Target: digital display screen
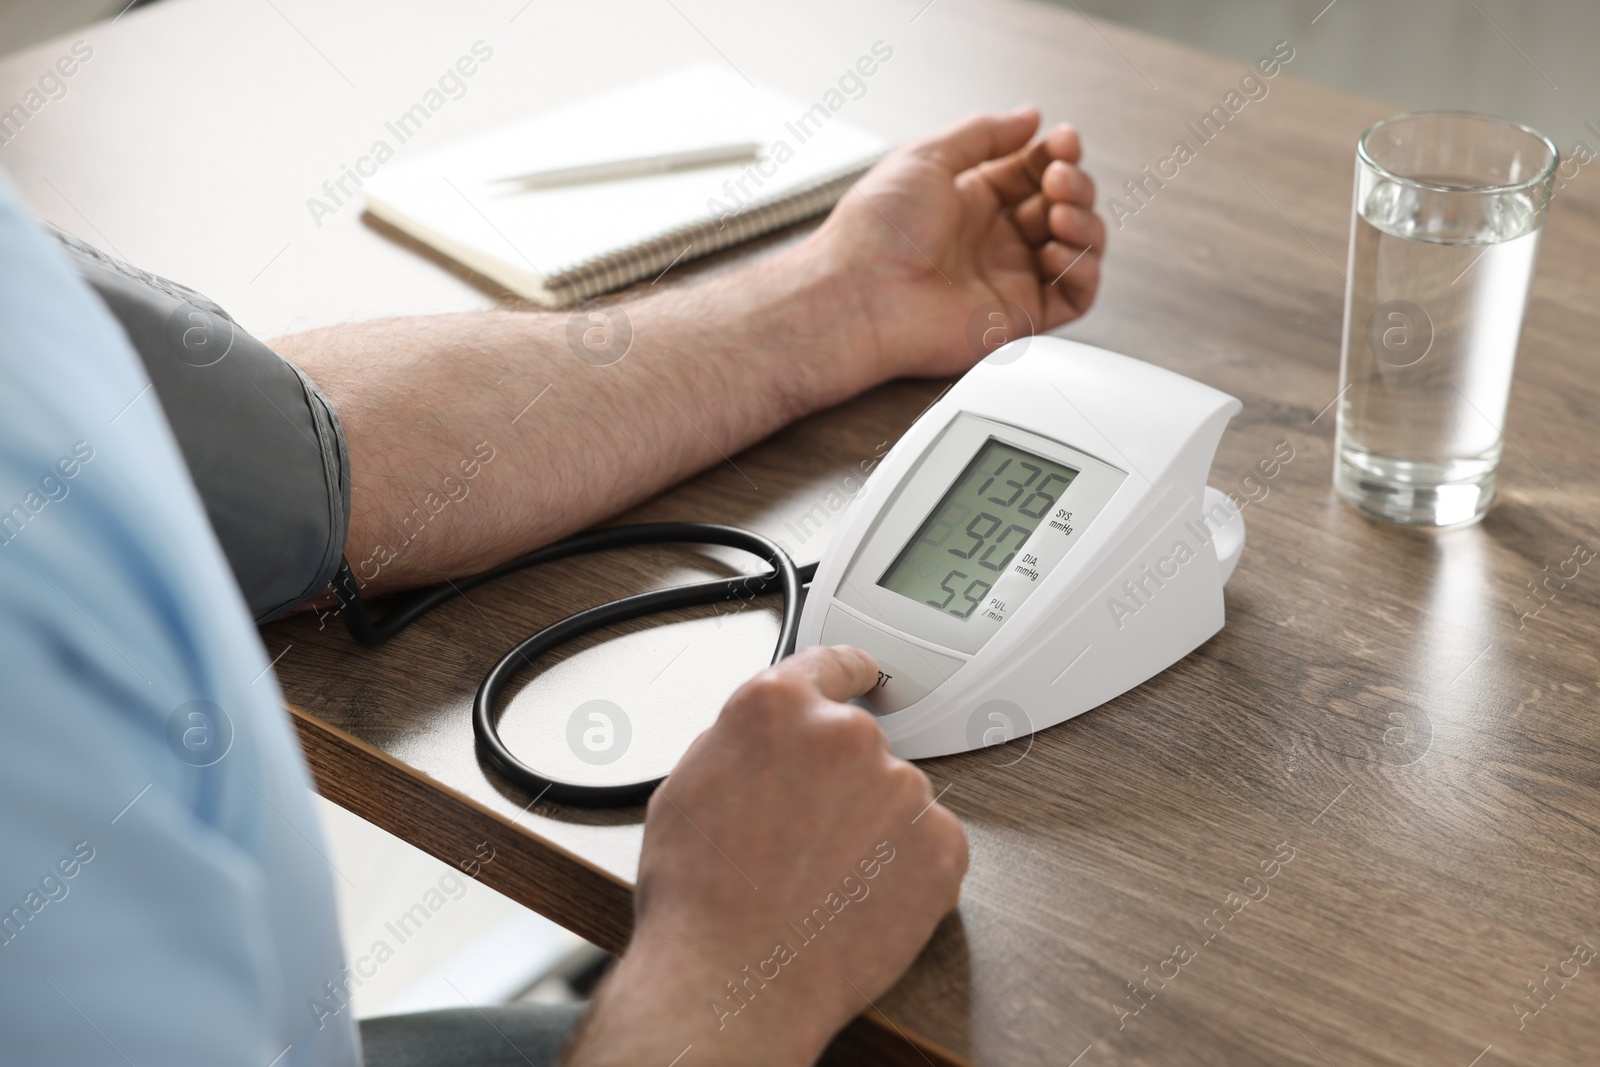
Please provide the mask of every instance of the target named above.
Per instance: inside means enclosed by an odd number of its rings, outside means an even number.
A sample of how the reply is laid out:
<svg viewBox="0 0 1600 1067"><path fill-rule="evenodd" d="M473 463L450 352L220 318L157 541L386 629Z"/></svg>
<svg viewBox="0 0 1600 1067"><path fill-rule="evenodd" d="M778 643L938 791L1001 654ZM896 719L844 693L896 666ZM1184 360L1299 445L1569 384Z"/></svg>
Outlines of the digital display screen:
<svg viewBox="0 0 1600 1067"><path fill-rule="evenodd" d="M952 485L877 584L963 620L969 618L1021 548L1079 472L991 437Z"/></svg>

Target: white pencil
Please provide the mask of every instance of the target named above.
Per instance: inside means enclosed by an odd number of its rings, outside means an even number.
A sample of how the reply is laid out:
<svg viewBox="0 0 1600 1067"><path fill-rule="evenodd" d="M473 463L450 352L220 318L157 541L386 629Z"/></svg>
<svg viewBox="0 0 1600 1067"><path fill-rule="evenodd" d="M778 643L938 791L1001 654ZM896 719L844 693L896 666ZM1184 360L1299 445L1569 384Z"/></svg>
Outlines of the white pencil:
<svg viewBox="0 0 1600 1067"><path fill-rule="evenodd" d="M619 158L566 167L541 170L495 179L499 183L513 183L529 189L639 177L681 169L754 160L758 158L763 146L756 142L739 142L677 152L645 156Z"/></svg>

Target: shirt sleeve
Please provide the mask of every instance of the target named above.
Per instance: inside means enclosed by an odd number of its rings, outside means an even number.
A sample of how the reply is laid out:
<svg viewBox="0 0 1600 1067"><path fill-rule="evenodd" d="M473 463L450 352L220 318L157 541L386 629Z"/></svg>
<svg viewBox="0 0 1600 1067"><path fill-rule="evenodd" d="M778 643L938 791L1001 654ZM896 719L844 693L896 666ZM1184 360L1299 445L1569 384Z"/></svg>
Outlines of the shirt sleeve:
<svg viewBox="0 0 1600 1067"><path fill-rule="evenodd" d="M328 862L309 794L309 779L264 650L146 374L112 318L16 207L0 182L0 740L0 1060L32 1064L358 1065L356 1027L338 992L345 980Z"/></svg>

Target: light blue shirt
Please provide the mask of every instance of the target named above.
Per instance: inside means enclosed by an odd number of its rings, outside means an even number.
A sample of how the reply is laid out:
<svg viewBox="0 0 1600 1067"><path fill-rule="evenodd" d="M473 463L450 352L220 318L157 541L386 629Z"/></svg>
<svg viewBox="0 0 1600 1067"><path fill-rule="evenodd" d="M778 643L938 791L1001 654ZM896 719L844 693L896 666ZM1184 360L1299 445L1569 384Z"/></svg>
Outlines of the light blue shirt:
<svg viewBox="0 0 1600 1067"><path fill-rule="evenodd" d="M360 1064L358 1033L341 991L346 981L328 858L311 802L309 778L266 655L141 364L115 322L22 214L0 180L0 1064L277 1066Z"/></svg>

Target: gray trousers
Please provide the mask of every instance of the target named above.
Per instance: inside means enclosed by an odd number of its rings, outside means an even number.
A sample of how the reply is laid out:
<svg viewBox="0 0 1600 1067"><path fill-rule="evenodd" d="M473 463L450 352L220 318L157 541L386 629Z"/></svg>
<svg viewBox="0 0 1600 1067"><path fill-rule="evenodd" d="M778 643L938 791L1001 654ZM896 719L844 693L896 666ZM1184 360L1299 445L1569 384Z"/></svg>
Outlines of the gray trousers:
<svg viewBox="0 0 1600 1067"><path fill-rule="evenodd" d="M365 1067L554 1067L567 1037L587 1004L574 1003L553 1005L525 1004L444 1010L365 1019L360 1024Z"/></svg>

